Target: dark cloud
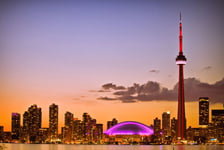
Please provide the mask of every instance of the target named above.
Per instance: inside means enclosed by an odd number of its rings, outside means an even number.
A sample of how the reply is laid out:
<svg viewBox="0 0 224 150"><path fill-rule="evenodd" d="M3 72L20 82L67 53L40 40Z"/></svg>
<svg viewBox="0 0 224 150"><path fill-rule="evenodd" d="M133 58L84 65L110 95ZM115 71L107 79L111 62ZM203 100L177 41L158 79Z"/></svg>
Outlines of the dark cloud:
<svg viewBox="0 0 224 150"><path fill-rule="evenodd" d="M126 90L119 90L113 93L113 94L115 98L111 98L107 97L99 98L102 100L119 100L125 103L132 103L140 101L148 101L159 100L176 101L178 96L178 82L174 87L174 88L170 90L167 88L161 87L159 83L157 82L149 81L146 83L141 85L139 84L134 83L133 86L127 88L123 88ZM222 102L224 102L224 79L223 79L219 81L214 84L204 83L195 78L189 78L184 80L185 94L185 101L197 101L199 97L209 97L211 103Z"/></svg>
<svg viewBox="0 0 224 150"><path fill-rule="evenodd" d="M207 66L203 68L202 71L208 71L212 69L212 67L211 66Z"/></svg>
<svg viewBox="0 0 224 150"><path fill-rule="evenodd" d="M125 87L123 86L118 86L112 83L108 83L103 85L102 84L102 88L105 90L113 89L114 90L125 90Z"/></svg>
<svg viewBox="0 0 224 150"><path fill-rule="evenodd" d="M104 97L100 97L97 99L102 100L106 100L111 101L118 100L115 98Z"/></svg>
<svg viewBox="0 0 224 150"><path fill-rule="evenodd" d="M154 70L150 70L149 72L154 73L159 73L161 71L157 70L153 69Z"/></svg>

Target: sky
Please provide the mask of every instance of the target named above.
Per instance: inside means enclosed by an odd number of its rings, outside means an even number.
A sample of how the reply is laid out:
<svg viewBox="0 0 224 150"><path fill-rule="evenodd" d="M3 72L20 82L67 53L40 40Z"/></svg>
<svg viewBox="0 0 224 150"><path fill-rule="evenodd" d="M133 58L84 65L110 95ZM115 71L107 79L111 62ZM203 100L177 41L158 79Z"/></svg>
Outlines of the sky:
<svg viewBox="0 0 224 150"><path fill-rule="evenodd" d="M59 126L62 127L64 123L64 115L66 111L72 112L76 118L82 119L82 113L87 112L93 118L97 119L97 123L103 123L106 127L106 122L115 118L120 122L125 121L138 121L148 125L153 124L153 119L157 117L161 119L162 112L171 111L171 117L177 117L177 97L178 67L175 63L175 59L178 54L179 42L179 16L181 11L182 16L183 38L183 50L188 62L184 68L187 126L198 127L198 97L203 96L210 97L210 109L223 109L224 97L224 71L223 67L224 61L224 29L224 2L220 0L209 1L205 0L173 1L160 0L156 1L138 0L124 1L126 0L56 1L13 1L1 0L0 5L0 125L3 125L6 131L11 131L11 112L17 112L23 114L31 105L36 104L42 108L43 127L48 127L49 106L53 103L59 105Z"/></svg>

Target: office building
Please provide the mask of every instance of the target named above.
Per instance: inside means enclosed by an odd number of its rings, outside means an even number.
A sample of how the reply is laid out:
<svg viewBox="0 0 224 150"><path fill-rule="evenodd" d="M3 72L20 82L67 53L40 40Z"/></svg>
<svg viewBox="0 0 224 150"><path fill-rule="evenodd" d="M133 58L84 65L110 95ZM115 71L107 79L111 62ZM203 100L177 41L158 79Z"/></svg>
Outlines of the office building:
<svg viewBox="0 0 224 150"><path fill-rule="evenodd" d="M58 105L53 104L49 106L49 137L52 142L52 140L55 141L58 137Z"/></svg>
<svg viewBox="0 0 224 150"><path fill-rule="evenodd" d="M209 123L209 98L207 97L200 97L199 100L199 125L201 126L205 126L207 127Z"/></svg>
<svg viewBox="0 0 224 150"><path fill-rule="evenodd" d="M20 114L18 113L12 113L12 125L11 123L12 127L11 125L12 130L11 135L12 133L12 140L19 140L20 136L20 129L21 131L20 126Z"/></svg>

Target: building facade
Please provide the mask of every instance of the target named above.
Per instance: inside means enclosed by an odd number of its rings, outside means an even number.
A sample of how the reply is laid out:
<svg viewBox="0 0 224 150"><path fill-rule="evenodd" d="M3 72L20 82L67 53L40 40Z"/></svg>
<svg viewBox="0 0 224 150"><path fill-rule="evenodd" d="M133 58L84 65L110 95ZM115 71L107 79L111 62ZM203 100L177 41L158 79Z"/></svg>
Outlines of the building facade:
<svg viewBox="0 0 224 150"><path fill-rule="evenodd" d="M49 106L49 138L51 142L55 142L56 139L57 141L58 135L58 110L59 112L58 107L58 105L53 104Z"/></svg>
<svg viewBox="0 0 224 150"><path fill-rule="evenodd" d="M18 113L12 113L12 127L11 125L12 130L11 135L12 133L12 140L19 140L20 138L20 129L21 131L20 127L21 129L20 124L20 114Z"/></svg>
<svg viewBox="0 0 224 150"><path fill-rule="evenodd" d="M199 100L199 125L201 126L205 126L207 127L209 123L209 98L207 97L200 97Z"/></svg>

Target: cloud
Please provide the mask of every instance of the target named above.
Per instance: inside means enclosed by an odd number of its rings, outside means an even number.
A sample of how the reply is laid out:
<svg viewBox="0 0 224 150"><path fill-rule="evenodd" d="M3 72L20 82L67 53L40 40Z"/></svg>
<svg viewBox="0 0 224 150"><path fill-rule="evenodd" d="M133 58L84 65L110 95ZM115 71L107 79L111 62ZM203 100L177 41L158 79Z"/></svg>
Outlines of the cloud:
<svg viewBox="0 0 224 150"><path fill-rule="evenodd" d="M212 67L211 66L207 66L203 68L202 71L208 71L212 69Z"/></svg>
<svg viewBox="0 0 224 150"><path fill-rule="evenodd" d="M161 71L157 70L153 69L154 70L150 70L149 72L154 73L159 73Z"/></svg>
<svg viewBox="0 0 224 150"><path fill-rule="evenodd" d="M107 97L99 98L102 100L118 100L124 103L132 103L140 101L147 101L160 100L160 101L164 100L169 101L176 101L178 96L178 83L175 85L173 89L170 89L163 87L162 88L158 82L149 81L146 83L141 85L139 84L134 83L131 87L124 88L124 90L119 90L114 92L113 94L114 98ZM213 84L206 83L202 82L195 78L189 78L184 80L185 96L185 101L197 101L199 97L209 97L211 103L223 102L224 100L224 79L221 80Z"/></svg>
<svg viewBox="0 0 224 150"><path fill-rule="evenodd" d="M125 90L125 87L123 86L118 86L112 83L108 83L103 85L102 84L102 88L105 90L113 89L114 90Z"/></svg>
<svg viewBox="0 0 224 150"><path fill-rule="evenodd" d="M101 100L107 100L109 101L118 100L115 98L103 97L99 97L98 99Z"/></svg>

